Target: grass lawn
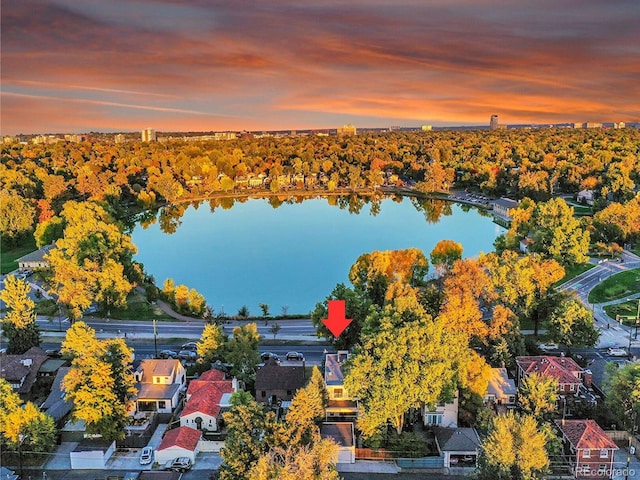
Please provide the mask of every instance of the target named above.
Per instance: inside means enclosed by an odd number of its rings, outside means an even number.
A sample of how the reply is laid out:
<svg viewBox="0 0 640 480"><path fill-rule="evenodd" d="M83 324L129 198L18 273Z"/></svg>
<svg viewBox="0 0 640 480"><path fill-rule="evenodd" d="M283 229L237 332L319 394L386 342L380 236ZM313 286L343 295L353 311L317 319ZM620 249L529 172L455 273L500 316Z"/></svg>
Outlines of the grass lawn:
<svg viewBox="0 0 640 480"><path fill-rule="evenodd" d="M625 302L618 304L606 306L604 308L605 312L612 318L615 319L617 314L623 316L623 323L630 326L635 325L635 320L637 316L638 310L638 303L640 300L636 299Z"/></svg>
<svg viewBox="0 0 640 480"><path fill-rule="evenodd" d="M556 287L561 285L588 270L597 266L593 264L585 264L583 265L576 265L565 267L565 276L560 280L553 285Z"/></svg>
<svg viewBox="0 0 640 480"><path fill-rule="evenodd" d="M535 325L533 321L527 319L520 322L520 330L529 330L533 331L535 329ZM548 324L546 321L542 321L540 322L539 323L539 330L543 330L548 328Z"/></svg>
<svg viewBox="0 0 640 480"><path fill-rule="evenodd" d="M622 272L612 276L605 280L594 288L590 293L588 299L589 303L600 303L622 298L631 294L640 292L640 268Z"/></svg>
<svg viewBox="0 0 640 480"><path fill-rule="evenodd" d="M127 297L127 307L122 309L111 309L109 318L121 320L152 320L175 321L175 318L169 316L156 305L149 304L144 295L134 291ZM106 312L96 312L95 316L106 316Z"/></svg>
<svg viewBox="0 0 640 480"><path fill-rule="evenodd" d="M29 236L23 243L9 248L4 245L0 245L0 255L1 259L0 264L0 274L6 274L18 268L17 259L37 249L33 236Z"/></svg>

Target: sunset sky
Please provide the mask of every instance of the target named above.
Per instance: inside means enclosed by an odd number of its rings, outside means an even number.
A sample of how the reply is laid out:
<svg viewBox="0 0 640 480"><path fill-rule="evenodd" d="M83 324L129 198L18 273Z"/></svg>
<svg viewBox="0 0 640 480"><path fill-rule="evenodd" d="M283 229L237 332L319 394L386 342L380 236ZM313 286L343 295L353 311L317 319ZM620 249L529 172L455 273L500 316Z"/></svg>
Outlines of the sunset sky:
<svg viewBox="0 0 640 480"><path fill-rule="evenodd" d="M2 0L1 134L107 131L129 131L151 126L159 131L253 130L331 128L350 123L361 127L410 126L487 125L491 114L499 114L501 123L527 123L640 121L640 0L323 0L294 2L287 0Z"/></svg>

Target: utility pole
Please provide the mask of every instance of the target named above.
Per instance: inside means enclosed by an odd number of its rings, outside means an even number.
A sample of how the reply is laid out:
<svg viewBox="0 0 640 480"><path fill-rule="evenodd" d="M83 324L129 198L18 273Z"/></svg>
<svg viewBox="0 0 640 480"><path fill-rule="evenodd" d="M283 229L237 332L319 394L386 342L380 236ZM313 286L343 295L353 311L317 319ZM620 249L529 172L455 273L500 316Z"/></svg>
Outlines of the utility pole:
<svg viewBox="0 0 640 480"><path fill-rule="evenodd" d="M154 358L156 358L158 357L157 346L157 332L156 321L154 318L153 322L154 336Z"/></svg>

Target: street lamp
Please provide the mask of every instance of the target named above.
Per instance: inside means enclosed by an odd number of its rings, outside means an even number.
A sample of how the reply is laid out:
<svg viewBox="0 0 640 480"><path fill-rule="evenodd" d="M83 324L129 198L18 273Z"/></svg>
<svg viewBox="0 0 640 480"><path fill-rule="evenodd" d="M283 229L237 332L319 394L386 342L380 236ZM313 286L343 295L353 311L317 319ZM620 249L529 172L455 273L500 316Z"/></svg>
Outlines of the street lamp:
<svg viewBox="0 0 640 480"><path fill-rule="evenodd" d="M18 446L19 461L20 479L24 478L23 468L22 449L22 445L24 441L27 437L27 435L20 433L18 436L19 441Z"/></svg>

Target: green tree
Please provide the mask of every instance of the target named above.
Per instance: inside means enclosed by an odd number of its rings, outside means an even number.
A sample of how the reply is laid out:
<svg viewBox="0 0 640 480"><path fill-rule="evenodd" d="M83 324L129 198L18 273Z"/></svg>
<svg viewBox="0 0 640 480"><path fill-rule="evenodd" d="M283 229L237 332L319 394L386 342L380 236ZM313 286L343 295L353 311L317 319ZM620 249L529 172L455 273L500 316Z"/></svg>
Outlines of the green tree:
<svg viewBox="0 0 640 480"><path fill-rule="evenodd" d="M270 332L273 334L274 340L281 329L281 327L277 322L273 324L272 325L270 328Z"/></svg>
<svg viewBox="0 0 640 480"><path fill-rule="evenodd" d="M519 389L519 401L522 409L526 414L530 414L536 419L541 420L556 410L556 406L558 398L558 381L552 377L538 374L534 372L527 376L522 382Z"/></svg>
<svg viewBox="0 0 640 480"><path fill-rule="evenodd" d="M293 446L280 446L272 448L269 452L261 456L249 473L248 480L338 480L341 478L335 468L339 447L332 441L325 438L308 446L299 447Z"/></svg>
<svg viewBox="0 0 640 480"><path fill-rule="evenodd" d="M23 280L18 279L13 275L9 275L5 278L4 285L4 289L0 291L0 298L5 304L7 311L2 322L3 326L4 332L8 340L8 345L7 352L13 354L20 354L26 352L31 347L40 345L40 334L39 329L36 323L35 303L28 295L31 290L29 283Z"/></svg>
<svg viewBox="0 0 640 480"><path fill-rule="evenodd" d="M558 305L552 313L549 319L549 334L552 340L569 346L574 345L596 346L600 333L594 325L593 313L582 304L578 298L572 295L563 295L560 299Z"/></svg>
<svg viewBox="0 0 640 480"><path fill-rule="evenodd" d="M260 361L258 346L259 346L260 337L255 323L250 323L245 325L234 327L232 336L228 341L225 349L226 353L225 356L226 362L232 365L230 373L235 376L240 380L252 384L255 379L257 365Z"/></svg>
<svg viewBox="0 0 640 480"><path fill-rule="evenodd" d="M230 410L222 414L227 430L224 448L220 452L223 462L220 468L220 480L246 480L251 470L263 454L267 452L268 448L266 432L270 429L274 421L273 413L266 414L262 406L249 396L238 397L237 392L232 395Z"/></svg>
<svg viewBox="0 0 640 480"><path fill-rule="evenodd" d="M36 244L39 248L53 243L57 240L63 237L65 225L63 217L54 216L48 220L38 224L34 233Z"/></svg>
<svg viewBox="0 0 640 480"><path fill-rule="evenodd" d="M222 326L213 324L205 324L202 335L197 345L197 352L203 362L209 364L221 359L223 352L226 339L222 329Z"/></svg>
<svg viewBox="0 0 640 480"><path fill-rule="evenodd" d="M328 297L321 303L317 303L315 308L311 313L311 319L312 323L316 329L318 337L324 337L335 348L339 350L349 350L360 341L360 334L363 324L368 313L371 302L362 292L348 287L341 283L336 286ZM346 310L346 317L353 320L339 337L335 337L326 327L321 321L328 318L328 302L331 300L345 300Z"/></svg>
<svg viewBox="0 0 640 480"><path fill-rule="evenodd" d="M549 461L546 450L547 436L546 432L540 428L535 419L529 415L520 415L509 411L507 414L495 416L489 434L481 444L481 452L479 458L478 479L483 480L531 480L539 478L543 478L548 469Z"/></svg>
<svg viewBox="0 0 640 480"><path fill-rule="evenodd" d="M640 412L640 362L634 362L620 367L614 363L607 364L606 368L606 372L608 379L606 382L606 405L627 430L631 431L633 427L634 421Z"/></svg>
<svg viewBox="0 0 640 480"><path fill-rule="evenodd" d="M238 311L238 316L242 318L248 318L250 314L248 307L245 305L243 305Z"/></svg>
<svg viewBox="0 0 640 480"><path fill-rule="evenodd" d="M464 337L448 332L440 318L431 319L420 305L397 297L392 304L371 313L366 322L373 326L365 328L369 333L363 337L362 346L358 347L345 366L346 372L344 384L350 395L359 399L363 411L357 425L365 437L370 437L389 422L400 434L404 424L405 413L411 408L419 408L424 404L433 405L452 396L457 378L456 358L463 348Z"/></svg>
<svg viewBox="0 0 640 480"><path fill-rule="evenodd" d="M587 263L589 259L588 255L590 239L590 232L583 227L580 221L574 217L574 209L568 205L563 198L554 198L545 203L540 203L535 206L532 216L533 234L533 242L530 247L531 252L537 252L554 259L564 265L582 264Z"/></svg>
<svg viewBox="0 0 640 480"><path fill-rule="evenodd" d="M260 303L259 306L262 312L262 315L265 319L269 317L269 310L270 306L269 305L264 303Z"/></svg>
<svg viewBox="0 0 640 480"><path fill-rule="evenodd" d="M35 452L44 452L51 451L55 445L56 428L55 423L52 417L42 411L35 405L31 402L27 402L26 404L7 413L6 418L5 428L0 432L12 449L17 449L20 445L23 450Z"/></svg>
<svg viewBox="0 0 640 480"><path fill-rule="evenodd" d="M14 243L32 230L36 214L36 210L27 199L16 193L1 187L0 192L0 234L9 244Z"/></svg>

